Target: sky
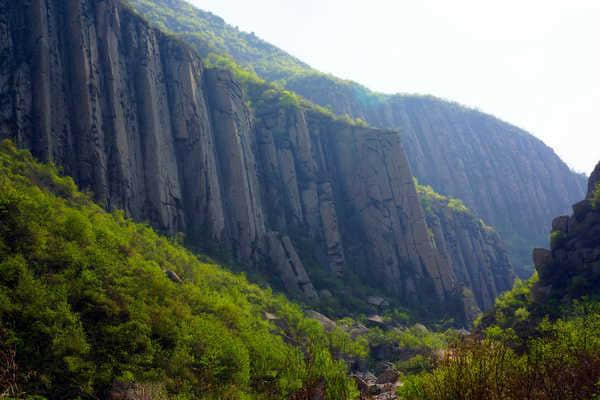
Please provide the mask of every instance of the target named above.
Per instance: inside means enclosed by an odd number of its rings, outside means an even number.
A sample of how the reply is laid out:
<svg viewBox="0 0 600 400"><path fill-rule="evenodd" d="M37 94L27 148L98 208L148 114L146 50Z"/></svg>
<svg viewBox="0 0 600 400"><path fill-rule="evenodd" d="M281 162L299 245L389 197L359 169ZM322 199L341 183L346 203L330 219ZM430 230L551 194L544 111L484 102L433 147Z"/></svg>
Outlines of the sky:
<svg viewBox="0 0 600 400"><path fill-rule="evenodd" d="M529 131L550 146L572 169L589 174L600 159L600 1L592 0L331 0L187 0L200 8L221 16L230 24L248 32L252 32L321 71L358 82L378 92L432 94L489 113Z"/></svg>

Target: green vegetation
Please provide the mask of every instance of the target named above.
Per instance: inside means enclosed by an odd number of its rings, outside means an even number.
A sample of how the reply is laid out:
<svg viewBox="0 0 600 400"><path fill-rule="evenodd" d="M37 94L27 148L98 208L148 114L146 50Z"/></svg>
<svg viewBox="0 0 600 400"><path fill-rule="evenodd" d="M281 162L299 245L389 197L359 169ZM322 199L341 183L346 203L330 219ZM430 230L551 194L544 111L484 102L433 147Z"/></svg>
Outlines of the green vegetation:
<svg viewBox="0 0 600 400"><path fill-rule="evenodd" d="M459 335L455 329L444 329L444 325L434 325L432 331L419 323L411 323L411 319L407 313L397 309L392 309L383 315L383 325L376 327L364 328L369 323L364 315L356 318L346 317L337 321L337 325L347 332L352 332L359 328L359 333L355 334L357 342L362 343L369 348L369 352L363 357L371 370L375 370L379 362L383 361L393 363L398 371L407 375L419 373L430 369L432 359L441 351L456 340Z"/></svg>
<svg viewBox="0 0 600 400"><path fill-rule="evenodd" d="M312 70L307 65L279 49L265 42L252 33L245 33L227 24L220 18L209 12L201 11L184 1L148 0L127 0L131 5L144 17L162 30L171 32L191 43L197 48L201 55L206 56L210 53L226 54L247 67L253 65L260 75L266 77L265 72L270 72L269 80L276 80L280 77L292 73L300 73Z"/></svg>
<svg viewBox="0 0 600 400"><path fill-rule="evenodd" d="M469 400L566 399L597 399L600 395L600 305L596 288L588 285L584 288L587 296L581 297L579 290L572 291L570 300L564 297L557 301L556 296L562 296L563 290L541 287L538 275L534 274L528 281L517 280L511 290L498 297L494 309L485 313L476 321L477 333L456 341L442 351L441 357L428 359L430 368L424 372L410 376L399 390L399 398L406 400L449 400L462 399Z"/></svg>
<svg viewBox="0 0 600 400"><path fill-rule="evenodd" d="M368 127L368 124L363 120L359 118L353 118L348 115L338 116L334 114L326 108L314 104L307 100L302 98L294 92L285 89L277 83L267 82L258 76L252 69L243 67L236 63L233 59L228 56L210 53L204 60L204 63L207 68L214 68L225 69L231 71L236 80L240 82L249 100L249 108L254 110L256 115L260 115L276 109L281 110L285 110L302 108L311 110L333 120L342 122L353 126Z"/></svg>
<svg viewBox="0 0 600 400"><path fill-rule="evenodd" d="M417 191L423 207L428 213L432 213L435 205L437 204L449 209L454 212L459 213L472 215L471 211L466 206L460 199L444 196L436 192L430 185L420 185L416 178L413 178ZM487 226L481 221L484 226L490 229L493 229Z"/></svg>
<svg viewBox="0 0 600 400"><path fill-rule="evenodd" d="M299 307L208 261L201 261L172 240L160 236L147 226L131 222L120 212L107 213L78 190L70 177L60 177L54 167L35 162L30 154L5 141L0 144L0 355L5 367L0 370L0 392L15 397L38 395L50 398L105 398L114 383L134 383L140 391L156 393L154 398L259 399L279 399L297 396L321 388L326 399L354 398L357 391L348 376L345 362L335 360L332 355L365 354L364 343L354 341L340 329L327 334L316 321L306 319ZM183 280L179 283L167 277L166 271L173 271ZM277 319L266 320L267 312Z"/></svg>
<svg viewBox="0 0 600 400"><path fill-rule="evenodd" d="M371 348L375 349L382 346L400 349L396 353L390 352L386 361L393 362L398 370L404 374L409 375L425 371L431 368L431 360L441 351L456 340L458 335L456 331L452 329L441 332L430 331L421 324L416 324L411 327L399 328L384 331L380 329L370 329L366 337Z"/></svg>
<svg viewBox="0 0 600 400"><path fill-rule="evenodd" d="M592 200L594 207L596 208L600 207L600 184L597 184L594 193Z"/></svg>
<svg viewBox="0 0 600 400"><path fill-rule="evenodd" d="M435 362L434 371L410 377L399 390L399 398L406 400L452 400L456 399L481 400L559 399L563 400L595 399L600 393L600 303L585 302L574 304L562 318L552 322L545 318L537 326L537 335L520 340L511 329L504 330L497 326L488 327L482 339L468 338L457 342L446 350L444 356Z"/></svg>
<svg viewBox="0 0 600 400"><path fill-rule="evenodd" d="M532 290L539 280L538 274L534 273L532 277L526 281L523 281L518 278L514 282L512 290L505 292L499 296L496 300L494 308L487 317L487 320L492 319L494 324L497 324L505 329L526 328L529 324L528 320L523 318L524 315L529 316L530 312L528 310L529 305L533 303ZM486 317L482 316L482 320Z"/></svg>
<svg viewBox="0 0 600 400"><path fill-rule="evenodd" d="M199 10L184 1L169 1L168 4L162 0L129 0L127 4L134 12L151 21L154 26L172 36L192 46L203 58L207 68L220 68L230 70L243 87L257 115L276 106L286 109L303 107L328 117L354 126L367 127L367 123L362 118L354 118L347 114L337 115L327 108L313 103L301 97L294 92L285 88L285 80L292 76L314 75L325 76L284 52L263 41L252 34L246 34L228 25L220 18L210 13ZM334 79L349 85L354 83L339 80L329 75L329 79Z"/></svg>

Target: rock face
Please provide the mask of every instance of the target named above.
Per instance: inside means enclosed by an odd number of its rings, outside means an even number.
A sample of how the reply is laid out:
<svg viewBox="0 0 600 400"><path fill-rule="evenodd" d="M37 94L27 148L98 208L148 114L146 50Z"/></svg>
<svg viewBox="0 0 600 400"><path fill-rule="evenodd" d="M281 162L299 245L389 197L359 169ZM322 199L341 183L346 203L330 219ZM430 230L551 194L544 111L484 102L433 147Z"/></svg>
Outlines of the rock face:
<svg viewBox="0 0 600 400"><path fill-rule="evenodd" d="M589 187L588 198L573 205L573 214L569 216L562 216L555 218L552 224L553 228L551 236L551 250L543 249L535 249L533 253L533 260L539 275L539 282L536 289L536 301L541 304L553 299L559 302L578 298L582 296L594 295L600 288L600 204L594 196L594 192L600 179L600 163L589 179Z"/></svg>
<svg viewBox="0 0 600 400"><path fill-rule="evenodd" d="M12 138L22 147L30 148L38 158L55 162L109 209L122 209L136 220L146 221L169 235L184 231L189 244L255 268L291 293L313 300L318 292L305 266L308 261L340 280L349 271L398 300L411 303L441 305L455 294L455 274L431 242L410 169L396 133L351 125L335 120L307 107L283 106L273 99L248 105L250 98L227 70L205 69L193 50L154 29L117 0L35 0L24 2L0 0L0 138Z"/></svg>
<svg viewBox="0 0 600 400"><path fill-rule="evenodd" d="M458 284L473 293L477 309L484 310L493 306L495 298L502 292L511 288L514 278L514 272L504 245L496 232L477 218L461 203L455 199L450 199L433 192L431 188L419 185L418 190L426 216L426 220L430 230L430 236L445 262L450 265L456 276Z"/></svg>
<svg viewBox="0 0 600 400"><path fill-rule="evenodd" d="M594 195L598 189L598 185L600 184L600 164L599 162L590 176L588 184L588 190L586 198L590 199L594 197Z"/></svg>
<svg viewBox="0 0 600 400"><path fill-rule="evenodd" d="M226 53L242 65L250 66L263 78L282 82L285 86L315 103L329 108L337 114L361 118L373 126L400 131L403 145L414 173L422 183L430 185L444 195L460 198L477 215L496 229L507 245L511 259L522 276L532 273L529 254L532 247L543 245L548 227L547 223L553 216L566 212L571 204L584 196L585 178L570 171L551 149L526 132L486 114L431 97L398 95L391 96L375 93L353 82L343 81L321 73L252 34L246 34L227 24L217 16L197 9L182 0L130 0L138 11L154 21L176 32L203 54L213 51Z"/></svg>
<svg viewBox="0 0 600 400"><path fill-rule="evenodd" d="M296 80L288 86L317 104L330 105L335 112L362 118L374 126L389 129L398 129L412 169L419 181L432 186L442 194L459 198L475 213L496 229L508 245L513 264L522 272L528 260L529 249L544 242L549 220L555 215L565 212L572 203L583 196L585 188L585 178L572 172L549 147L528 133L491 116L431 97L419 96L391 96L370 105L359 103L344 104L343 99L355 97L354 91L336 87L328 89L322 78L315 82Z"/></svg>

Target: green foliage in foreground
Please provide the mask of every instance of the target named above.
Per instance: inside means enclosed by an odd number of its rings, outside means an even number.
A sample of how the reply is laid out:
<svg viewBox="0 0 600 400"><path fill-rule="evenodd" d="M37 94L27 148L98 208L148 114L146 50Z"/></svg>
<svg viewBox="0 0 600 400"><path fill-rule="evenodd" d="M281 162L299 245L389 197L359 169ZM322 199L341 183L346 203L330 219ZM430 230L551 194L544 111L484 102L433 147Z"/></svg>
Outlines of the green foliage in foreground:
<svg viewBox="0 0 600 400"><path fill-rule="evenodd" d="M537 326L538 334L523 341L519 340L511 329L504 330L496 326L488 328L483 339L469 338L447 349L444 357L436 362L437 368L432 372L410 377L399 390L399 398L406 400L511 400L529 399L534 400L559 399L563 400L596 399L600 396L600 314L600 303L586 302L576 304L564 317L553 322L545 319Z"/></svg>
<svg viewBox="0 0 600 400"><path fill-rule="evenodd" d="M282 399L321 386L328 400L350 398L356 393L344 363L333 359L331 353L365 352L340 330L327 335L317 322L305 318L299 307L213 264L201 261L177 244L160 236L147 226L129 221L121 212L107 213L79 191L70 178L61 178L53 167L35 162L27 151L18 151L12 143L5 141L0 144L0 355L6 367L0 371L0 393L41 395L50 398L104 398L114 381L143 384L169 398ZM174 283L165 276L169 269L183 278L183 283ZM266 311L279 317L276 324L263 318Z"/></svg>
<svg viewBox="0 0 600 400"><path fill-rule="evenodd" d="M399 391L399 398L406 400L476 400L559 399L563 400L596 399L600 396L600 305L595 291L588 291L588 297L561 304L549 300L540 305L536 300L536 291L540 290L538 274L534 274L528 281L515 281L513 289L499 296L493 310L486 313L476 323L479 334L456 342L444 350L441 357L430 360L432 368L428 371L409 377Z"/></svg>

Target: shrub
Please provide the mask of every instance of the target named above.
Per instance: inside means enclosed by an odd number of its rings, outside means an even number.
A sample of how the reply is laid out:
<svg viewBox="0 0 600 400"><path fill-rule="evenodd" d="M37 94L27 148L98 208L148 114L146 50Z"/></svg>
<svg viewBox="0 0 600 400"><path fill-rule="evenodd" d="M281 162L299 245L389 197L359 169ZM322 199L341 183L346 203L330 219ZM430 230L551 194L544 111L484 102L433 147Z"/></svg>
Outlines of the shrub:
<svg viewBox="0 0 600 400"><path fill-rule="evenodd" d="M147 392L159 388L166 396L182 398L279 399L326 382L324 395L328 398L350 398L355 392L354 383L348 378L345 364L333 358L332 353L364 352L364 344L356 343L344 332L325 333L320 324L305 318L301 309L284 298L250 283L243 276L235 275L212 263L202 262L174 240L161 237L146 225L130 222L121 212L107 213L78 191L70 191L55 182L72 182L58 175L54 167L35 162L29 153L17 150L11 142L1 142L0 147L0 357L7 356L11 366L8 371L0 369L0 389L7 393L21 392L53 398L104 397L115 382L128 382ZM184 283L178 285L166 278L167 269L184 278ZM278 326L262 318L266 311L279 316Z"/></svg>
<svg viewBox="0 0 600 400"><path fill-rule="evenodd" d="M539 326L539 335L517 345L515 350L514 342L516 338L513 332L503 330L496 326L488 329L485 338L467 338L457 342L446 350L445 357L438 361L434 371L409 378L399 390L399 398L406 400L448 400L452 399L487 400L510 400L525 399L540 400L552 398L561 399L589 399L600 394L600 388L597 384L600 379L600 339L597 334L600 330L600 303L585 302L574 305L573 312L554 322L545 319Z"/></svg>

